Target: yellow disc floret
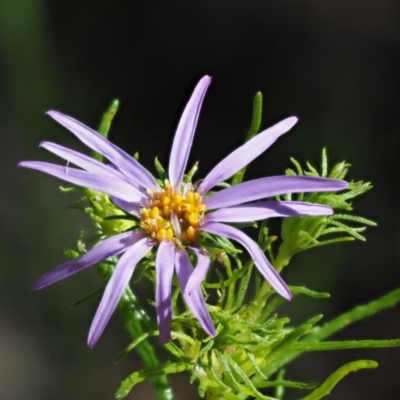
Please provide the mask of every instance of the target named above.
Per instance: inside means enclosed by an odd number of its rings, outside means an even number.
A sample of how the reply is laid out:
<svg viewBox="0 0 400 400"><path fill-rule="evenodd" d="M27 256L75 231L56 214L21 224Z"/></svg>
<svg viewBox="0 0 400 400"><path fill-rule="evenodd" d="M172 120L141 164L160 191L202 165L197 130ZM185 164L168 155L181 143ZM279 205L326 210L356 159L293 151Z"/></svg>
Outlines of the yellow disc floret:
<svg viewBox="0 0 400 400"><path fill-rule="evenodd" d="M184 193L176 191L170 184L167 179L164 183L164 189L158 192L154 192L149 193L150 199L148 206L141 209L141 226L150 236L159 241L165 240L185 244L193 243L197 238L198 234L198 228L206 208L202 201L202 197L191 189L186 189Z"/></svg>

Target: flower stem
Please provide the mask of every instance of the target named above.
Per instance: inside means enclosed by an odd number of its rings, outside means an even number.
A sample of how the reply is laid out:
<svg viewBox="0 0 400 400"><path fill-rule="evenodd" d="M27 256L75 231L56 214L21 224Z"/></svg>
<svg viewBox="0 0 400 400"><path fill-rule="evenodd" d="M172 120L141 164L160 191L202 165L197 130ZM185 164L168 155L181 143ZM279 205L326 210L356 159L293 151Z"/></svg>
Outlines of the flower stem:
<svg viewBox="0 0 400 400"><path fill-rule="evenodd" d="M150 317L140 305L136 297L131 289L127 287L124 294L121 298L117 308L126 329L133 341L145 332L143 326L154 329L153 322ZM139 355L145 368L153 368L161 364L158 359L154 348L148 340L144 340L134 348ZM158 375L151 378L154 385L157 400L174 400L175 398L171 385L166 375ZM110 276L110 266L100 262L98 269L103 279L108 280Z"/></svg>
<svg viewBox="0 0 400 400"><path fill-rule="evenodd" d="M117 308L126 329L132 339L135 340L145 332L142 326L147 325L146 331L156 329L151 318L140 305L133 292L128 286L120 300ZM160 365L154 348L147 339L140 342L135 348L136 351L142 360L144 368L148 369L156 367ZM175 400L172 388L168 380L166 375L157 375L151 378L155 388L156 396L156 400ZM103 115L98 131L105 137L107 137L113 120L119 108L119 101L116 99L111 102L109 107ZM98 269L103 279L108 281L113 271L114 267L100 262ZM104 158L99 154L94 153L94 158L101 162ZM90 202L91 195L88 191L84 192Z"/></svg>

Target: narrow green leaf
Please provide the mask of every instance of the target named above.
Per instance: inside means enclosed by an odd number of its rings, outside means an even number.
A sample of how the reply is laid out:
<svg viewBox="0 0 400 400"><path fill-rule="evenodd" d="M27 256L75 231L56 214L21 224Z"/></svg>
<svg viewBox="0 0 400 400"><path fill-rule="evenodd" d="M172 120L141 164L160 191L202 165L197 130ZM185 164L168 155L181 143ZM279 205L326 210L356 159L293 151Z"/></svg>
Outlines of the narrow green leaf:
<svg viewBox="0 0 400 400"><path fill-rule="evenodd" d="M104 290L104 288L100 288L95 291L89 294L78 300L71 305L71 308L75 308L79 306L84 303L101 296Z"/></svg>
<svg viewBox="0 0 400 400"><path fill-rule="evenodd" d="M398 288L380 298L363 305L356 306L351 310L335 318L313 332L305 338L308 341L321 341L349 325L363 319L374 315L383 310L394 306L400 302L400 288Z"/></svg>
<svg viewBox="0 0 400 400"><path fill-rule="evenodd" d="M361 369L372 369L377 367L378 363L372 360L359 360L344 365L335 371L333 374L329 376L327 380L316 389L312 393L302 399L305 400L319 400L324 397L330 394L330 393L340 380L342 380L345 376L351 372L354 372Z"/></svg>
<svg viewBox="0 0 400 400"><path fill-rule="evenodd" d="M211 350L214 345L214 342L216 342L212 339L201 349L198 356L198 360L202 361L203 358L206 353L210 350ZM190 378L190 382L192 385L195 379L196 379L200 369L201 365L198 363L193 370L193 371ZM209 363L210 365L212 356L208 357Z"/></svg>
<svg viewBox="0 0 400 400"><path fill-rule="evenodd" d="M245 137L245 142L246 142L256 135L259 131L261 125L262 117L262 92L257 92L254 99L253 104L253 110L251 124L249 129ZM246 167L233 174L235 175L232 178L232 186L242 182L243 180L246 169Z"/></svg>
<svg viewBox="0 0 400 400"><path fill-rule="evenodd" d="M219 386L226 390L228 392L232 390L231 387L227 386L222 380L215 370L215 366L212 361L214 357L217 352L215 351L214 350L209 358L208 356L208 369L210 372L212 376L215 383ZM200 396L202 396L202 395L199 389Z"/></svg>
<svg viewBox="0 0 400 400"><path fill-rule="evenodd" d="M225 356L227 360L228 363L233 370L242 380L245 385L240 385L242 389L240 393L246 393L243 388L244 388L245 386L246 390L250 390L252 396L253 395L256 399L263 400L277 400L273 398L268 396L262 395L257 389L249 378L245 373L233 359L228 356Z"/></svg>
<svg viewBox="0 0 400 400"><path fill-rule="evenodd" d="M321 176L323 177L327 177L328 171L328 164L327 153L326 148L323 148L322 152L321 165Z"/></svg>
<svg viewBox="0 0 400 400"><path fill-rule="evenodd" d="M186 183L188 183L192 182L194 176L198 169L198 162L195 162L195 164L193 166L184 177L184 182Z"/></svg>
<svg viewBox="0 0 400 400"><path fill-rule="evenodd" d="M247 270L243 277L241 278L235 300L234 299L233 308L235 309L241 307L244 299L246 295L252 272L254 263L251 261L247 263L246 264L243 268Z"/></svg>
<svg viewBox="0 0 400 400"><path fill-rule="evenodd" d="M340 341L311 342L307 341L303 341L294 343L289 347L288 351L299 351L303 352L318 351L322 351L343 350L347 349L368 348L375 348L400 347L400 339L388 339L384 340L362 340Z"/></svg>
<svg viewBox="0 0 400 400"><path fill-rule="evenodd" d="M287 334L285 338L276 344L271 347L271 351L267 356L265 360L266 365L270 365L276 360L283 354L287 352L288 348L294 344L299 338L303 336L310 331L313 327L323 316L321 315L317 315L304 323ZM264 371L265 375L270 376L270 373L267 373L268 368L262 370Z"/></svg>
<svg viewBox="0 0 400 400"><path fill-rule="evenodd" d="M232 387L236 390L240 392L242 391L242 387L241 386L235 377L232 372L228 361L228 357L224 352L220 351L218 354L224 368L224 373L225 375L231 383ZM244 394L250 395L254 394L249 390L246 390L245 389Z"/></svg>
<svg viewBox="0 0 400 400"><path fill-rule="evenodd" d="M276 310L279 305L286 301L280 296L275 296L273 299L267 302L258 319L259 321L263 321L267 319L270 315L272 313ZM331 294L323 292L317 292L307 288L294 286L289 286L289 288L293 294L293 295L302 294L315 298L329 298Z"/></svg>
<svg viewBox="0 0 400 400"><path fill-rule="evenodd" d="M172 331L171 334L172 339L176 339L175 338L182 340L180 341L185 341L192 346L195 346L195 340L190 336L182 332L176 331Z"/></svg>
<svg viewBox="0 0 400 400"><path fill-rule="evenodd" d="M308 167L310 172L306 173L306 175L311 176L319 176L319 174L317 170L310 164L311 163L307 161L307 163L306 161L307 167Z"/></svg>
<svg viewBox="0 0 400 400"><path fill-rule="evenodd" d="M275 388L275 398L276 396L278 400L283 400L285 392L285 386L281 385L277 385ZM284 379L285 371L286 370L282 369L278 372L277 377L277 381L283 381Z"/></svg>
<svg viewBox="0 0 400 400"><path fill-rule="evenodd" d="M359 305L328 322L323 327L315 327L309 334L304 337L303 342L318 342L322 341L348 326L356 322L374 315L383 310L394 306L400 302L400 288L398 288L380 298L363 305ZM270 376L281 368L289 363L294 359L301 355L301 352L293 352L282 357L264 369L263 372L268 376Z"/></svg>
<svg viewBox="0 0 400 400"><path fill-rule="evenodd" d="M276 380L274 381L265 381L264 383L260 384L257 385L258 388L264 388L281 386L291 388L301 389L308 390L315 388L319 384L315 382L309 383L305 383L293 381L283 380Z"/></svg>
<svg viewBox="0 0 400 400"><path fill-rule="evenodd" d="M166 172L164 168L161 164L158 159L158 157L156 157L154 163L155 163L155 167L160 179L163 184L165 180L168 179L167 173Z"/></svg>
<svg viewBox="0 0 400 400"><path fill-rule="evenodd" d="M161 364L153 368L150 368L145 370L137 371L128 376L121 384L117 392L116 393L115 398L118 400L125 398L130 392L134 386L148 378L182 372L188 370L190 366L187 363L181 362L176 363L169 362Z"/></svg>
<svg viewBox="0 0 400 400"><path fill-rule="evenodd" d="M98 132L103 136L107 138L111 125L112 122L118 110L119 106L119 101L118 99L114 99L111 103L109 107L103 115L102 119L98 128ZM101 162L103 161L103 157L101 154L97 153L93 153L93 157L97 160Z"/></svg>
<svg viewBox="0 0 400 400"><path fill-rule="evenodd" d="M77 189L74 187L69 187L59 186L60 191L64 193L69 193Z"/></svg>
<svg viewBox="0 0 400 400"><path fill-rule="evenodd" d="M257 360L253 353L252 352L245 349L245 351L256 373L260 376L265 379L268 379L263 373L260 368L257 362Z"/></svg>
<svg viewBox="0 0 400 400"><path fill-rule="evenodd" d="M235 269L231 277L230 277L224 281L223 281L216 283L208 283L204 282L202 285L206 288L215 289L221 289L226 287L230 285L236 281L238 279L243 276L243 274L248 270L243 268L239 270Z"/></svg>
<svg viewBox="0 0 400 400"><path fill-rule="evenodd" d="M261 92L257 92L254 98L253 103L253 112L251 124L246 136L245 139L246 142L256 135L258 132L260 128L262 120L262 109L263 101L262 94Z"/></svg>
<svg viewBox="0 0 400 400"><path fill-rule="evenodd" d="M295 166L297 171L297 174L298 175L303 175L303 171L301 166L299 162L295 159L291 157L290 160ZM293 176L294 175L296 174L295 172L296 171L290 170L293 171ZM292 173L288 173L291 175Z"/></svg>
<svg viewBox="0 0 400 400"><path fill-rule="evenodd" d="M352 221L355 222L371 226L377 226L377 223L373 221L366 218L361 217L347 214L335 214L331 216L330 215L330 219L335 220L335 219Z"/></svg>
<svg viewBox="0 0 400 400"><path fill-rule="evenodd" d="M337 227L337 232L346 232L351 235L355 237L357 239L361 241L365 241L366 240L362 235L358 234L356 230L336 220L331 219L329 222L330 225L333 225ZM329 233L325 231L324 233ZM332 228L329 229L332 231Z"/></svg>
<svg viewBox="0 0 400 400"><path fill-rule="evenodd" d="M310 297L323 299L321 298L330 298L330 294L325 292L317 292L307 288L298 286L289 286L289 287L293 294L303 294L308 296Z"/></svg>
<svg viewBox="0 0 400 400"><path fill-rule="evenodd" d="M135 340L128 346L117 356L116 360L117 364L119 362L130 352L139 344L146 339L150 337L159 335L159 331L157 330L158 331L148 332L144 333Z"/></svg>

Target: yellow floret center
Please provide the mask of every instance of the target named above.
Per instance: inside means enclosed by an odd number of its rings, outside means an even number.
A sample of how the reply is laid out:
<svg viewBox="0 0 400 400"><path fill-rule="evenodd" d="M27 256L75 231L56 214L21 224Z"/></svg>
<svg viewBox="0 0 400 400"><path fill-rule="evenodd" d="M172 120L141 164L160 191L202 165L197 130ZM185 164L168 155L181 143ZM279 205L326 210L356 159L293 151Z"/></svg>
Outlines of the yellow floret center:
<svg viewBox="0 0 400 400"><path fill-rule="evenodd" d="M149 192L150 200L148 206L141 209L141 227L153 238L160 242L164 240L173 241L177 244L189 244L195 242L198 236L198 228L206 208L202 201L202 197L191 189L185 190L185 193L180 192L171 187L169 181L164 181L164 189L158 192Z"/></svg>

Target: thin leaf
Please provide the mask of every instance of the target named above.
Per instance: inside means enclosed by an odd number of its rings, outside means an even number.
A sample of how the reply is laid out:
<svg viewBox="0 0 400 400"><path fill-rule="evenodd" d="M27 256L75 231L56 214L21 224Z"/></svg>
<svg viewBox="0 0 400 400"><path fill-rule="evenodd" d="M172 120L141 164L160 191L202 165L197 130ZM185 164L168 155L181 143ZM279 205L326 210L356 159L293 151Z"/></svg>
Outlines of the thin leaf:
<svg viewBox="0 0 400 400"><path fill-rule="evenodd" d="M167 174L165 170L159 161L157 157L156 156L154 163L155 163L155 167L160 179L163 184L164 182L164 181L168 179L168 178Z"/></svg>
<svg viewBox="0 0 400 400"><path fill-rule="evenodd" d="M295 343L299 338L303 336L310 331L313 327L322 317L322 315L317 315L304 323L287 334L285 338L276 344L271 347L271 351L267 356L265 360L266 366L274 362L283 354L287 352L287 349ZM268 374L264 368L264 372L267 376L271 376L269 372Z"/></svg>
<svg viewBox="0 0 400 400"><path fill-rule="evenodd" d="M257 92L254 99L253 104L253 108L251 124L245 138L245 142L246 142L256 135L259 131L261 125L262 117L262 92ZM243 180L246 169L246 167L240 170L234 174L231 181L233 186L242 182Z"/></svg>
<svg viewBox="0 0 400 400"><path fill-rule="evenodd" d="M372 316L385 309L393 307L400 302L400 288L398 288L378 299L377 299L365 304L357 306L330 321L311 334L307 336L306 341L321 341L348 326L358 321Z"/></svg>
<svg viewBox="0 0 400 400"><path fill-rule="evenodd" d="M168 361L167 363L161 364L153 368L148 369L135 372L128 376L121 384L117 392L116 393L115 398L118 400L125 398L130 392L134 386L148 378L182 372L188 370L190 366L186 363L182 362L173 363Z"/></svg>
<svg viewBox="0 0 400 400"><path fill-rule="evenodd" d="M114 99L111 103L108 109L104 113L98 129L98 132L103 136L107 138L108 136L109 131L111 127L111 124L118 110L119 106L119 101L118 99ZM92 157L101 162L103 161L103 157L101 154L94 152Z"/></svg>
<svg viewBox="0 0 400 400"><path fill-rule="evenodd" d="M328 378L324 383L307 396L302 399L305 400L319 400L324 397L330 394L330 393L340 380L342 380L345 376L351 372L354 372L361 369L372 369L377 367L378 363L372 360L359 360L344 365L338 369L331 375Z"/></svg>
<svg viewBox="0 0 400 400"><path fill-rule="evenodd" d="M93 299L97 298L101 296L104 290L104 288L100 288L95 291L89 294L78 300L71 305L71 308L75 308Z"/></svg>
<svg viewBox="0 0 400 400"><path fill-rule="evenodd" d="M358 321L372 316L385 309L393 307L400 302L400 288L398 288L378 299L377 299L363 305L359 305L328 322L323 327L317 327L302 340L305 342L318 342L322 341L348 326ZM285 365L286 365L302 354L299 352L294 352L283 356L281 359L275 361L273 365L270 365L262 371L268 376L270 376Z"/></svg>
<svg viewBox="0 0 400 400"><path fill-rule="evenodd" d="M319 384L315 382L309 383L305 383L292 381L284 380L276 380L274 381L267 381L262 384L257 385L258 388L264 388L281 386L291 388L301 389L308 390L315 388Z"/></svg>
<svg viewBox="0 0 400 400"><path fill-rule="evenodd" d="M319 351L346 350L345 349L373 348L400 347L400 339L387 339L385 340L362 340L340 341L311 342L307 341L303 341L294 343L289 347L288 351L298 351L302 352Z"/></svg>
<svg viewBox="0 0 400 400"><path fill-rule="evenodd" d="M145 340L150 337L159 335L159 331L157 330L158 331L147 332L141 335L128 346L117 356L116 360L117 364L119 362L130 352L138 345Z"/></svg>
<svg viewBox="0 0 400 400"><path fill-rule="evenodd" d="M235 309L241 307L244 299L246 295L252 272L254 264L252 261L248 262L243 268L247 270L245 274L240 281L238 290L233 304L233 308Z"/></svg>

